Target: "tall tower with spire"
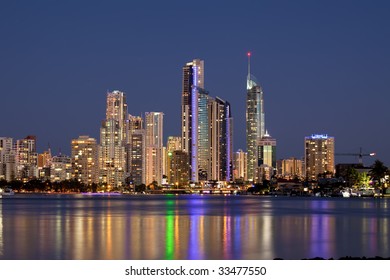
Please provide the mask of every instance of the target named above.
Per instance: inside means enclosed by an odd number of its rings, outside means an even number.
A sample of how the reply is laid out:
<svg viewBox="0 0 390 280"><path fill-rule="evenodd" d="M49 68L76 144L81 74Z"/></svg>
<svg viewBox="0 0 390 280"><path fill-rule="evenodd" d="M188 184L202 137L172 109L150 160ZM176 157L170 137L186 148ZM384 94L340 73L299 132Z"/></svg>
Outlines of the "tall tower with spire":
<svg viewBox="0 0 390 280"><path fill-rule="evenodd" d="M257 146L259 142L265 134L265 125L264 108L263 91L261 87L254 76L250 73L250 62L251 54L252 53L248 52L248 66L247 87L246 110L246 133L247 155L247 172L248 180L254 182L257 180L258 152Z"/></svg>

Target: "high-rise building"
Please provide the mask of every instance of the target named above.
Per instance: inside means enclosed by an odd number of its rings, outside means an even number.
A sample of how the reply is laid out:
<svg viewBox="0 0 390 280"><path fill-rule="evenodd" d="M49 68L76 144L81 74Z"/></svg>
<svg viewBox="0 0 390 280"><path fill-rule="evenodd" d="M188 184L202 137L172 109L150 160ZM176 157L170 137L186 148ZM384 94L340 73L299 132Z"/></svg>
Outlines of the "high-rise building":
<svg viewBox="0 0 390 280"><path fill-rule="evenodd" d="M128 115L128 109L126 101L126 97L125 93L117 90L111 92L107 92L106 111L106 120L115 120L118 124L119 135L120 139L119 140L125 144L127 140L127 135L128 135L127 131Z"/></svg>
<svg viewBox="0 0 390 280"><path fill-rule="evenodd" d="M72 173L72 177L82 183L86 185L90 185L94 183L98 183L98 148L96 139L88 136L80 136L80 137L71 141L71 153Z"/></svg>
<svg viewBox="0 0 390 280"><path fill-rule="evenodd" d="M247 172L248 180L252 181L256 181L257 175L256 173L258 164L257 161L257 147L258 143L265 134L265 123L264 110L263 91L261 87L254 76L250 72L250 58L251 54L248 52L248 65L247 88L246 111L246 141L247 145L248 161Z"/></svg>
<svg viewBox="0 0 390 280"><path fill-rule="evenodd" d="M131 159L130 161L131 163L130 182L136 186L143 184L145 184L146 180L146 175L145 168L146 170L145 157L146 152L145 149L145 134L146 134L144 129L136 129L132 131L130 147L131 145Z"/></svg>
<svg viewBox="0 0 390 280"><path fill-rule="evenodd" d="M168 169L168 182L173 185L177 187L180 186L184 186L188 185L189 172L190 170L188 162L188 155L187 153L180 150L173 150L175 151L170 151L166 154L168 154L168 160L167 160L169 168Z"/></svg>
<svg viewBox="0 0 390 280"><path fill-rule="evenodd" d="M58 182L72 179L72 162L70 157L62 154L57 155L59 156L53 156L51 161L50 172L50 181L53 182Z"/></svg>
<svg viewBox="0 0 390 280"><path fill-rule="evenodd" d="M9 180L9 181L15 178L10 178L15 175L14 172L10 172L14 169L14 165L12 163L14 160L11 160L12 157L13 139L8 137L0 137L0 179Z"/></svg>
<svg viewBox="0 0 390 280"><path fill-rule="evenodd" d="M128 141L127 137L128 133L127 122L128 118L126 99L125 93L119 91L107 92L107 99L106 118L102 123L100 131L99 162L99 181L107 185L108 189L122 187L124 183L127 168L126 155L126 149Z"/></svg>
<svg viewBox="0 0 390 280"><path fill-rule="evenodd" d="M171 152L175 151L182 150L182 141L181 137L175 136L169 136L167 140L167 152Z"/></svg>
<svg viewBox="0 0 390 280"><path fill-rule="evenodd" d="M133 116L129 114L128 117L128 128L126 150L126 174L131 177L132 172L131 167L132 169L132 161L131 163L132 157L132 147L131 142L132 144L132 138L131 140L132 135L135 130L140 130L144 128L143 125L143 118L140 116ZM144 182L145 181L141 182L144 183Z"/></svg>
<svg viewBox="0 0 390 280"><path fill-rule="evenodd" d="M52 159L51 149L49 147L48 150L38 154L38 172L40 180L44 180L45 181L50 180L50 170Z"/></svg>
<svg viewBox="0 0 390 280"><path fill-rule="evenodd" d="M15 154L16 175L16 179L24 181L28 181L30 179L38 177L38 169L37 162L38 156L36 150L36 137L30 135L25 138L20 140L17 140L14 146Z"/></svg>
<svg viewBox="0 0 390 280"><path fill-rule="evenodd" d="M237 180L247 181L247 153L240 149L234 154L234 179Z"/></svg>
<svg viewBox="0 0 390 280"><path fill-rule="evenodd" d="M159 112L145 112L146 136L146 185L148 185L155 181L159 185L161 185L163 176L163 117L163 113Z"/></svg>
<svg viewBox="0 0 390 280"><path fill-rule="evenodd" d="M306 178L310 180L316 180L320 174L334 174L335 170L334 155L334 148L335 142L334 137L331 137L326 134L314 134L305 138L305 160L306 174Z"/></svg>
<svg viewBox="0 0 390 280"><path fill-rule="evenodd" d="M276 140L274 139L266 132L258 144L258 168L259 168L258 172L259 176L258 181L265 180L263 179L270 180L275 173L276 169Z"/></svg>
<svg viewBox="0 0 390 280"><path fill-rule="evenodd" d="M189 155L190 165L190 180L194 182L199 182L198 153L198 128L199 124L198 119L198 112L199 108L198 103L200 89L204 89L204 61L199 59L195 59L191 62L189 62L183 67L182 100L182 145L183 151Z"/></svg>
<svg viewBox="0 0 390 280"><path fill-rule="evenodd" d="M176 183L171 181L171 165L172 155L174 151L182 151L182 141L181 137L173 136L169 136L167 142L165 151L166 157L165 155L166 163L165 171L164 175L166 175L168 183L172 184ZM187 184L188 182L189 176L188 178L187 176ZM187 170L187 174L188 176L188 172ZM187 165L188 167L188 162Z"/></svg>
<svg viewBox="0 0 390 280"><path fill-rule="evenodd" d="M233 121L229 102L227 102L217 97L209 99L209 137L208 142L210 155L208 159L209 163L209 173L208 180L225 181L231 181L233 178L233 144L232 139Z"/></svg>
<svg viewBox="0 0 390 280"><path fill-rule="evenodd" d="M277 171L278 177L286 179L302 178L304 177L303 168L303 163L301 159L299 159L292 157L293 158L278 160L277 163Z"/></svg>

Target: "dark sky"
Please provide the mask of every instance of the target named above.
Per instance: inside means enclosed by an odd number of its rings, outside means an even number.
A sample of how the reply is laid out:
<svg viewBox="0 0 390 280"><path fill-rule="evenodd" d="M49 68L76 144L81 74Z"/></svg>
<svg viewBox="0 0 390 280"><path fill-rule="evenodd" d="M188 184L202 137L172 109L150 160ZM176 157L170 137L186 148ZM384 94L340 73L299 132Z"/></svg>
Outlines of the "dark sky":
<svg viewBox="0 0 390 280"><path fill-rule="evenodd" d="M326 133L335 137L337 153L357 153L361 146L365 152L375 151L379 159L390 165L389 93L390 69L390 1L248 1L144 1L17 1L5 0L0 2L0 135L20 139L30 134L38 137L38 151L42 152L49 143L54 153L70 153L70 140L81 135L88 135L99 139L99 128L105 114L106 90L123 90L127 95L130 114L137 115L149 111L164 111L164 136L180 135L181 69L186 62L199 58L205 60L205 86L212 96L217 96L231 103L235 129L234 150L245 149L245 109L247 62L246 51L252 51L252 71L264 89L266 127L271 135L278 140L277 158L303 157L304 137L316 133ZM337 162L358 162L355 157L336 157ZM371 164L372 160L366 159L365 164Z"/></svg>

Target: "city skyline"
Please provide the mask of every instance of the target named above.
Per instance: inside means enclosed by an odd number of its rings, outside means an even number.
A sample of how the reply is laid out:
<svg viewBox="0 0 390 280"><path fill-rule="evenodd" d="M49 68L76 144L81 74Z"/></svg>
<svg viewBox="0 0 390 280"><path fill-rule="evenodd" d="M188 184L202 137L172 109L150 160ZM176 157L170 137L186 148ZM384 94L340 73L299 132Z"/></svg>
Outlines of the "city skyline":
<svg viewBox="0 0 390 280"><path fill-rule="evenodd" d="M389 136L385 128L388 97L385 83L389 73L389 58L385 51L389 46L389 20L386 15L390 8L388 3L379 1L375 7L367 2L355 2L318 4L301 2L294 4L286 2L279 6L272 3L246 1L242 4L226 4L219 14L217 4L201 3L200 7L192 7L205 16L199 27L203 32L198 44L175 44L184 38L176 24L185 17L181 14L190 6L178 2L169 7L156 3L156 9L148 10L145 3L134 5L116 2L110 5L98 3L90 13L87 4L63 3L56 7L49 3L39 2L35 5L26 2L23 8L16 3L7 3L1 12L1 38L9 43L1 46L0 57L3 63L0 67L3 108L0 113L2 121L1 136L21 139L28 135L37 135L37 152L45 151L49 142L54 155L61 151L69 156L71 140L85 134L99 140L99 124L104 118L105 91L118 90L127 93L129 114L137 115L150 111L164 112L164 145L168 136L180 136L181 67L185 62L198 57L205 61L205 80L211 96L220 96L231 103L234 120L234 151L245 149L245 100L246 52L252 51L251 71L264 89L266 124L270 134L278 141L277 158L304 157L303 138L314 133L328 133L336 138L335 152L356 154L361 146L364 152L377 152L377 158L389 165L390 153L384 140ZM358 162L356 157L339 157L335 162ZM364 159L365 164L371 164L370 159ZM291 10L295 12L296 16L289 15Z"/></svg>

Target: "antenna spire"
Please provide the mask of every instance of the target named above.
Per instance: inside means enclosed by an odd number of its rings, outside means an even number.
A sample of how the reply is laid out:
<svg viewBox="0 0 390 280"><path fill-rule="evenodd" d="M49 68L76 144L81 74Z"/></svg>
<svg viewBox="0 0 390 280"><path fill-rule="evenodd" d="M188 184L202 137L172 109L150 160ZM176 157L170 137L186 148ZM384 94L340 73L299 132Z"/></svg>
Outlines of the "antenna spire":
<svg viewBox="0 0 390 280"><path fill-rule="evenodd" d="M250 78L250 62L251 52L248 51L247 55L248 57L248 78Z"/></svg>

